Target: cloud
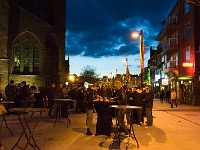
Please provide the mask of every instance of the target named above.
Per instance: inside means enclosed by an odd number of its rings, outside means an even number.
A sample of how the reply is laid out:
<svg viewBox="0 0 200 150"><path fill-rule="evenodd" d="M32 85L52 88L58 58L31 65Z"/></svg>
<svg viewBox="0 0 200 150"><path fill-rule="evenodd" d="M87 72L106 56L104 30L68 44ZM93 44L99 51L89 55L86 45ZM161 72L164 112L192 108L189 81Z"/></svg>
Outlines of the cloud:
<svg viewBox="0 0 200 150"><path fill-rule="evenodd" d="M67 32L66 33L66 54L69 54L73 56L79 55L84 56L96 58L115 56L135 55L139 53L139 39L131 39L130 35L132 31L136 30L138 31L143 30L144 40L146 47L147 53L150 46L156 47L158 43L155 39L161 29L161 22L168 17L167 15L175 4L176 0L91 0L67 0L66 25Z"/></svg>

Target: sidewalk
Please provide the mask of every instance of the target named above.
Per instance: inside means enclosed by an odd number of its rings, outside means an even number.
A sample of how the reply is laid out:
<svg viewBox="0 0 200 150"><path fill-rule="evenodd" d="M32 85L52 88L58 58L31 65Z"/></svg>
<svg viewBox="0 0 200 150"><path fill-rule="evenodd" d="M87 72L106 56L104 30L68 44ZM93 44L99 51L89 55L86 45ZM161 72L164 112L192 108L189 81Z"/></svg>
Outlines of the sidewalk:
<svg viewBox="0 0 200 150"><path fill-rule="evenodd" d="M196 106L191 106L182 104L177 107L171 108L169 104L165 102L161 103L159 100L155 100L154 103L153 113L154 119L154 125L147 128L134 125L134 129L136 137L139 143L139 148L136 147L136 143L134 139L131 139L129 149L148 150L199 150L200 144L200 137L199 133L200 129L200 107ZM85 122L86 114L78 114L71 112L70 116L71 124L68 129L64 124L65 122L64 118L62 123L60 123L53 127L54 119L46 118L47 114L43 114L34 134L35 139L39 147L43 150L105 150L109 149L109 146L112 141L112 138L106 139L102 136L85 136L86 130ZM21 128L17 119L17 116L7 116L8 127L9 126L13 132L14 136L12 137L8 129L2 127L2 143L5 147L6 150L10 150L11 148L16 142L21 132ZM127 139L121 142L121 150L126 149L126 145ZM96 113L94 119L93 131L95 134ZM27 150L31 149L31 147L28 147ZM23 145L24 140L21 144Z"/></svg>

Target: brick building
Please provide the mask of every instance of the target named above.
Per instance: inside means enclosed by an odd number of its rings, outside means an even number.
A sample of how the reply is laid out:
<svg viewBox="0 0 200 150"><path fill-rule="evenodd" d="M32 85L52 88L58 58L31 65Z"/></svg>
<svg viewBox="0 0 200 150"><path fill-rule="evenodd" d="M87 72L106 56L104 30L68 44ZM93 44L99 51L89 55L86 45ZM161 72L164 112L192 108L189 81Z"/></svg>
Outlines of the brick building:
<svg viewBox="0 0 200 150"><path fill-rule="evenodd" d="M177 2L171 11L168 16L168 20L162 22L163 27L156 39L160 41L158 48L159 53L158 52L152 55L149 61L149 65L151 69L151 73L152 79L155 79L155 75L159 77L158 82L160 90L162 88L166 90L173 88L177 91L179 102L192 105L200 105L200 44L200 20L197 18L200 18L200 6L196 5L193 3L189 3L183 0L177 0ZM152 66L155 56L159 54L161 56L161 62L156 64L157 66L156 68ZM152 81L152 86L155 86L156 79Z"/></svg>
<svg viewBox="0 0 200 150"><path fill-rule="evenodd" d="M49 84L52 82L65 82L66 77L65 54L65 40L66 2L65 0L60 0L59 3L55 0L10 0L1 0L0 5L0 91L4 91L5 87L11 79L18 83L25 80L29 85L34 85L38 87L43 84Z"/></svg>

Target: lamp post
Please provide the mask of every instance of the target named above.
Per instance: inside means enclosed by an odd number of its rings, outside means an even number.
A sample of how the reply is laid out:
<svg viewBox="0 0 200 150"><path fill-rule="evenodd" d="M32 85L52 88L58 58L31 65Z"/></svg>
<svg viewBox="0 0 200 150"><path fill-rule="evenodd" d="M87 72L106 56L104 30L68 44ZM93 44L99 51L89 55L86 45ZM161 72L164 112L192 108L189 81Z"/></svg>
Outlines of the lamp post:
<svg viewBox="0 0 200 150"><path fill-rule="evenodd" d="M137 32L136 34L136 32L132 33L132 37L135 38L139 36L140 40L140 48L139 46L140 52L140 69L141 81L141 85L143 89L143 82L144 68L144 47L143 43L144 45L143 40L143 30L140 30L140 33Z"/></svg>
<svg viewBox="0 0 200 150"><path fill-rule="evenodd" d="M115 69L116 73L116 79L117 77L117 69Z"/></svg>
<svg viewBox="0 0 200 150"><path fill-rule="evenodd" d="M127 84L129 80L130 72L129 74L128 63L128 58L124 59L123 58L123 62L127 63L126 64L126 73L125 71L126 75L126 82L125 83Z"/></svg>

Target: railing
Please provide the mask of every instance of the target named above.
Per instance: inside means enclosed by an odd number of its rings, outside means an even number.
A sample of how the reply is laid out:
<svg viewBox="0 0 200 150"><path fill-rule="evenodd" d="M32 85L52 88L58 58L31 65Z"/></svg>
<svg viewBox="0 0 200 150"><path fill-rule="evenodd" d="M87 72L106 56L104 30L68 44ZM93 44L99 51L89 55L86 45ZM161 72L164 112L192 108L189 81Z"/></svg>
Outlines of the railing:
<svg viewBox="0 0 200 150"><path fill-rule="evenodd" d="M163 64L163 70L164 70L168 69L173 68L177 69L178 67L178 60L169 60L167 63Z"/></svg>
<svg viewBox="0 0 200 150"><path fill-rule="evenodd" d="M168 20L168 22L167 22L163 25L162 32L163 34L169 26L172 25L178 24L178 16L170 16Z"/></svg>
<svg viewBox="0 0 200 150"><path fill-rule="evenodd" d="M178 44L178 38L169 38L167 42L167 40L165 41L161 44L162 46L162 52L164 52L168 50L169 48L169 46L177 46Z"/></svg>
<svg viewBox="0 0 200 150"><path fill-rule="evenodd" d="M177 46L178 44L178 38L170 38L168 39L169 43L169 46Z"/></svg>

